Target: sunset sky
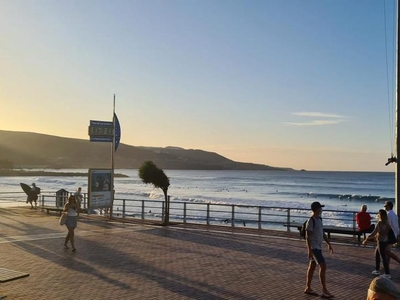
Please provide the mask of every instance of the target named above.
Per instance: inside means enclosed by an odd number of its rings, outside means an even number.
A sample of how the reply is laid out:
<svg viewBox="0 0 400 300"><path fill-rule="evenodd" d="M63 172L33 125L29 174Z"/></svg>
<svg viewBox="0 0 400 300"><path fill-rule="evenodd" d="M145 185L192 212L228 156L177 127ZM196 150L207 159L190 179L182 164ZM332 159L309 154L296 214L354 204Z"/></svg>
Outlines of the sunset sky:
<svg viewBox="0 0 400 300"><path fill-rule="evenodd" d="M395 0L389 0L250 0L116 0L74 0L0 0L1 45L0 50L0 130L25 131L75 138L88 139L89 120L112 121L113 94L116 94L116 110L122 129L121 143L137 146L172 146L216 152L232 160L311 170L394 171L394 165L384 166L394 147L394 126Z"/></svg>

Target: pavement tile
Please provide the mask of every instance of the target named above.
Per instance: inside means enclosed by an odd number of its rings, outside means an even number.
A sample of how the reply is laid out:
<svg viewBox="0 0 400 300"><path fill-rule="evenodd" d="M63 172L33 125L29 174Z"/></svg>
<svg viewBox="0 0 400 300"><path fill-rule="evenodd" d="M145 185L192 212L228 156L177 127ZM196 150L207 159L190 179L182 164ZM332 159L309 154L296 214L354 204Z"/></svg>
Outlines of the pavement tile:
<svg viewBox="0 0 400 300"><path fill-rule="evenodd" d="M89 216L81 214L75 236L77 253L62 248L67 228L58 225L58 216L24 207L0 208L0 246L2 259L0 267L20 272L29 273L28 277L3 283L0 287L0 295L7 295L7 299L184 299L319 299L303 293L308 260L305 244L295 233L237 228L175 225L167 227L139 222L124 222L106 219L100 216ZM365 299L368 287L373 277L370 272L374 269L374 247L359 246L354 239L332 237L334 253L331 257L325 247L324 254L328 264L327 283L329 291L339 299ZM393 281L397 283L400 279L400 266L391 263ZM313 281L313 290L322 293L316 272Z"/></svg>

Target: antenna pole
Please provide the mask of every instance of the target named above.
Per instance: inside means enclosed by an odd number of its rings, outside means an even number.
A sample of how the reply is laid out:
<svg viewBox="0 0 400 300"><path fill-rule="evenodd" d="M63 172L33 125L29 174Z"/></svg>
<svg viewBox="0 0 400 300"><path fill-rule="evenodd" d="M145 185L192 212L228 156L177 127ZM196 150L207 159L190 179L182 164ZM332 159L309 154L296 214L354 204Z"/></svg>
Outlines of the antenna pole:
<svg viewBox="0 0 400 300"><path fill-rule="evenodd" d="M395 119L396 117L395 126L395 132L396 130L395 136L396 152L395 156L398 160L400 157L400 129L399 125L400 115L399 104L400 94L399 96L400 90L400 69L399 65L400 59L399 50L400 34L399 21L400 11L399 0L397 0L397 24L396 28L397 30L396 53L396 108ZM395 164L395 202L394 206L396 214L399 216L400 214L400 207L399 203L400 199L400 176L399 178L400 170L400 161Z"/></svg>

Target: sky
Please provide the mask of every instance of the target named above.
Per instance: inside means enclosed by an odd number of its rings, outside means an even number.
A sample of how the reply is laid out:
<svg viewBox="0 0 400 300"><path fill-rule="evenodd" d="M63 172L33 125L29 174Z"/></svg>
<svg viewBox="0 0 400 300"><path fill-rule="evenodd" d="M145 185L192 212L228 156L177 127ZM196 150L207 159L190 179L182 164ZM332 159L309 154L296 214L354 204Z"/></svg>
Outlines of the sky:
<svg viewBox="0 0 400 300"><path fill-rule="evenodd" d="M384 165L394 151L395 9L394 0L175 0L84 0L0 0L0 130L33 132L89 140L88 129L90 120L112 121L114 93L115 109L121 125L121 143L136 146L166 147L171 146L215 152L236 161L310 170L355 171L394 171L394 164Z"/></svg>

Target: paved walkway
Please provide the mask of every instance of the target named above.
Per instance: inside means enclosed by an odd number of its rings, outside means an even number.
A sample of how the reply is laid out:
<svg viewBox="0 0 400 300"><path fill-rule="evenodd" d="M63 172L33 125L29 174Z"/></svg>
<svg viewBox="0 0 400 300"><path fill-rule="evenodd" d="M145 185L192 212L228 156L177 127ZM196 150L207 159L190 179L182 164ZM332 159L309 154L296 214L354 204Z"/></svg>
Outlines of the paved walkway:
<svg viewBox="0 0 400 300"><path fill-rule="evenodd" d="M76 231L76 253L62 248L66 227L58 225L58 216L22 207L0 208L0 238L1 268L29 273L28 277L0 284L0 295L7 295L7 299L191 299L294 299L319 299L303 294L307 260L304 240L299 240L298 234L278 233L238 228L233 230L225 228L221 231L194 226L185 228L181 225L166 227L137 223L125 223L107 220L97 216L81 216ZM328 266L327 281L329 290L339 299L365 299L368 286L372 278L371 272L374 267L374 248L352 245L334 244L334 256L329 256L325 250ZM400 266L392 264L392 275L395 282L400 282ZM312 287L315 291L322 292L316 276Z"/></svg>

